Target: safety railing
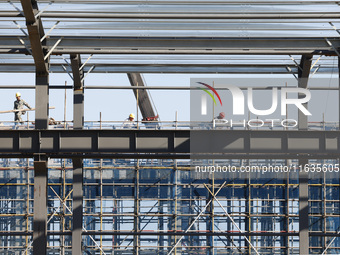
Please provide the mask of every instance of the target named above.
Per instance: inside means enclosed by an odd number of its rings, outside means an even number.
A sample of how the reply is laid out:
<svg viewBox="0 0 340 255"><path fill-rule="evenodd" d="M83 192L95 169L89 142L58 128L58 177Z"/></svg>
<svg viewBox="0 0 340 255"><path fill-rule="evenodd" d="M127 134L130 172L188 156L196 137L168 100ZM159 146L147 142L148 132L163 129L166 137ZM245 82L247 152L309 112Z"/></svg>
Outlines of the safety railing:
<svg viewBox="0 0 340 255"><path fill-rule="evenodd" d="M142 121L127 123L124 121L84 121L84 129L101 129L124 130L128 129L145 130L158 130L162 129L167 130L192 130L196 129L215 130L298 130L298 123L294 120L266 120L266 121L254 119L255 120L247 120L243 119L238 121L232 120L195 121ZM20 123L12 121L0 121L0 130L12 130L35 129L35 121L24 121ZM317 130L334 131L339 130L339 122L328 122L323 121L319 122L308 122L308 130ZM73 121L55 121L49 124L48 129L66 129L68 130L73 129Z"/></svg>

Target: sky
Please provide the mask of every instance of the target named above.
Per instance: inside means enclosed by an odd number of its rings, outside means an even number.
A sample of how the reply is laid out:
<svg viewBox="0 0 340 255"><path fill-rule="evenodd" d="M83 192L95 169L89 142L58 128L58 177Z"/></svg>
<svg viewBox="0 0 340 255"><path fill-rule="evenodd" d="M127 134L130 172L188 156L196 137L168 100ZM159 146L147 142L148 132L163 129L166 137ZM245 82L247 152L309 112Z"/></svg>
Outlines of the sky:
<svg viewBox="0 0 340 255"><path fill-rule="evenodd" d="M132 90L115 90L111 89L99 90L85 90L85 121L99 121L101 111L103 121L122 121L127 118L130 113L136 114L136 101ZM190 92L187 90L150 90L151 95L161 120L164 121L175 121L177 111L178 121L190 121ZM338 92L334 91L312 91L312 99L310 102L310 108L313 115L310 117L310 121L321 121L325 112L325 121L338 121ZM190 78L214 78L243 77L256 77L256 75L249 76L245 75L211 74L144 74L144 78L148 86L190 86ZM126 74L100 74L94 73L88 75L85 80L85 85L94 86L131 86ZM35 93L33 89L1 89L0 111L9 110L13 109L13 104L16 92L21 92L23 99L29 103L31 107L35 107ZM64 110L65 90L50 90L50 106L54 106L57 108L50 111L50 116L59 121L64 121ZM13 74L3 73L0 85L35 85L35 74ZM50 85L64 85L66 80L68 85L72 85L72 79L66 74L58 74L50 73ZM66 120L71 121L73 118L73 93L70 88L66 94L67 99L66 104ZM329 74L322 82L321 86L328 87L337 85L337 74L331 78ZM261 101L265 101L269 94L261 93L257 90L255 104L261 104ZM15 114L0 114L0 121L12 121ZM272 78L285 77L291 79L292 75L269 75L268 77ZM232 104L230 102L224 106L228 108L224 111L230 110ZM34 112L30 112L29 115L30 120L34 120ZM321 74L319 76L315 75L312 79L319 77L326 77ZM140 112L137 118L142 119ZM295 116L292 111L289 116Z"/></svg>
<svg viewBox="0 0 340 255"><path fill-rule="evenodd" d="M85 90L85 121L99 121L100 111L102 114L102 120L109 121L121 121L127 118L130 113L136 113L136 101L132 90L94 90ZM175 120L176 110L178 113L178 119L185 120L189 120L189 91L177 91L170 90L166 91L152 91L151 94L157 110L162 120L172 121ZM89 74L85 81L85 85L114 86L130 86L128 79L126 74ZM7 89L1 91L0 110L12 110L15 97L15 92L20 91L23 99L29 103L33 108L35 105L35 94L33 89ZM50 110L50 116L57 120L64 120L64 110L65 90L50 90L50 106L55 106L56 110ZM190 78L172 77L169 79L164 79L164 75L144 75L149 86L156 85L156 86L163 85L169 86L182 85L190 85ZM34 74L3 74L0 85L34 85L35 81ZM66 80L68 85L72 85L72 81L67 74L50 74L50 85L64 85ZM67 120L72 120L73 116L73 110L72 106L73 100L73 94L72 90L67 90L66 96L67 100L66 106ZM13 118L13 113L0 115L1 121L11 121ZM30 119L34 119L34 112L30 112ZM139 119L142 118L139 111Z"/></svg>

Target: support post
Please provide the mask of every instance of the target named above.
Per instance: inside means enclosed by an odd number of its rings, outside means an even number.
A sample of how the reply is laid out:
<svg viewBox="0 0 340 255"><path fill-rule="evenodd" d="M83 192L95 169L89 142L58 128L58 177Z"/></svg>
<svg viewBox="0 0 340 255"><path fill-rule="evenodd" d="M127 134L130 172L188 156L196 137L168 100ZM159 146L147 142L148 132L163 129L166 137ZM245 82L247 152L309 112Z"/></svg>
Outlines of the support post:
<svg viewBox="0 0 340 255"><path fill-rule="evenodd" d="M73 220L72 243L72 255L82 255L82 239L83 217L83 160L80 158L73 158ZM84 86L83 79L84 75L82 70L80 70L81 62L80 55L70 55L74 84L74 88L73 125L73 129L83 129L84 121Z"/></svg>
<svg viewBox="0 0 340 255"><path fill-rule="evenodd" d="M299 238L300 254L309 254L309 219L308 215L309 211L308 198L308 172L303 171L299 173ZM299 69L298 76L298 86L301 88L307 88L309 75L312 61L312 55L303 55L301 59L300 65L301 69ZM298 126L299 130L308 130L308 117L299 110L298 115ZM299 159L299 165L302 165L303 169L306 164L308 164L308 159ZM307 108L307 102L302 105ZM299 94L298 97L304 97L304 95Z"/></svg>
<svg viewBox="0 0 340 255"><path fill-rule="evenodd" d="M35 0L28 1L26 0L21 0L23 11L25 16L26 24L29 36L30 42L31 51L33 56L36 69L36 108L35 125L36 129L47 129L48 125L49 101L49 59L47 50L42 47L46 44L46 40L41 40L44 36L44 31L42 23L40 17L35 15L39 12L37 1Z"/></svg>
<svg viewBox="0 0 340 255"><path fill-rule="evenodd" d="M301 59L300 66L298 70L298 84L299 88L307 88L308 84L308 80L313 56L311 55L303 55ZM298 126L299 130L308 130L308 116L304 115L304 113L299 110L298 113ZM297 98L303 98L306 96L303 94L299 93ZM307 110L308 104L308 103L304 103L303 105Z"/></svg>
<svg viewBox="0 0 340 255"><path fill-rule="evenodd" d="M70 54L73 77L74 85L74 106L73 129L82 129L84 124L84 76L83 69L80 70L81 64L81 58L79 54L76 55L72 54L71 55Z"/></svg>
<svg viewBox="0 0 340 255"><path fill-rule="evenodd" d="M34 164L34 205L33 228L33 255L47 255L47 179L48 167L46 158L40 156L39 158L35 159Z"/></svg>
<svg viewBox="0 0 340 255"><path fill-rule="evenodd" d="M36 75L36 88L35 103L36 107L35 116L35 128L38 129L48 129L49 109L49 75L47 74L40 75L38 72Z"/></svg>
<svg viewBox="0 0 340 255"><path fill-rule="evenodd" d="M46 44L46 40L41 40L44 36L44 29L40 17L35 16L39 12L37 0L26 1L28 0L20 0L25 18L28 33L30 41L31 52L34 60L36 71L36 102L35 125L36 129L48 129L49 97L49 57L44 57L49 53L42 47ZM40 155L34 162L34 205L33 228L33 255L47 255L47 183L48 169L46 156Z"/></svg>
<svg viewBox="0 0 340 255"><path fill-rule="evenodd" d="M338 109L339 121L338 119L339 123L338 130L340 130L340 57L338 57L338 69L339 75L338 73L339 77L338 75L339 80L338 89L338 99L339 97L338 104Z"/></svg>
<svg viewBox="0 0 340 255"><path fill-rule="evenodd" d="M72 255L82 255L82 237L83 215L83 161L79 158L75 158L73 161L73 219L72 242Z"/></svg>
<svg viewBox="0 0 340 255"><path fill-rule="evenodd" d="M303 171L299 173L299 241L300 253L298 254L304 255L309 254L309 221L308 214L309 210L308 199L308 174ZM305 166L303 165L308 164L308 160L303 160L299 159L299 165Z"/></svg>

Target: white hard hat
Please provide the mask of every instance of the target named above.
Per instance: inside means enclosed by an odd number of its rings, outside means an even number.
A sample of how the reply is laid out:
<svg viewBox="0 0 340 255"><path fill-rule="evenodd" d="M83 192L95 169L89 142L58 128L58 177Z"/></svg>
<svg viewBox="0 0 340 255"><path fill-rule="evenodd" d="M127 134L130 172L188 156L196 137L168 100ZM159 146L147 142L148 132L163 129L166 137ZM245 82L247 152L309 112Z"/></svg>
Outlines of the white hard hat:
<svg viewBox="0 0 340 255"><path fill-rule="evenodd" d="M132 112L129 116L131 118L135 118L135 116Z"/></svg>
<svg viewBox="0 0 340 255"><path fill-rule="evenodd" d="M18 91L15 96L18 97L22 96L21 95L20 91L19 93Z"/></svg>

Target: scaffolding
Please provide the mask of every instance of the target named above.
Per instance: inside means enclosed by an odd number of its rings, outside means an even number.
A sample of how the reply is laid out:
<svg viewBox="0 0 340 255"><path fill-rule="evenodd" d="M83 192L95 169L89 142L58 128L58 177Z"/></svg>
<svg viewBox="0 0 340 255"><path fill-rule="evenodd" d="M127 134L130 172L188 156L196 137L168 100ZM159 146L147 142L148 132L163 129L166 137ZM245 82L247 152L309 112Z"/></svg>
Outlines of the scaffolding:
<svg viewBox="0 0 340 255"><path fill-rule="evenodd" d="M298 224L299 210L298 174L291 174L279 179L254 178L240 179L217 172L208 174L191 171L187 160L140 159L136 160L116 159L85 159L84 164L83 231L83 254L133 254L137 249L140 254L167 254L180 239L172 254L207 254L207 250L219 254L252 254L256 251L260 254L299 254ZM32 160L14 160L2 159L1 164L1 186L0 190L1 204L1 237L0 250L2 254L32 254L33 191L33 173L34 169ZM333 178L337 175L327 173L320 173L308 182L309 195L310 254L321 254L333 238L335 238L325 254L338 254L340 250L339 229L339 178ZM48 185L48 254L71 254L72 208L73 193L71 160L61 159L49 161ZM206 208L210 199L208 189L216 193L221 188L215 199L211 204L211 208ZM237 166L245 163L240 160L231 160L227 163ZM322 160L322 163L338 163L337 160ZM271 160L272 164L281 164L282 160ZM253 248L247 242L245 237L249 238ZM258 160L247 162L254 165Z"/></svg>
<svg viewBox="0 0 340 255"><path fill-rule="evenodd" d="M144 101L143 118L157 117L147 91L151 89L166 90L187 90L192 88L187 87L145 86L141 73L210 73L263 75L278 74L296 78L298 88L308 88L308 78L319 74L328 77L339 73L340 63L339 18L339 2L329 0L311 1L251 0L155 0L145 1L123 0L30 0L0 2L0 73L35 73L35 86L2 84L0 89L35 89L36 108L34 124L29 118L24 125L0 125L0 253L8 255L86 254L91 255L160 255L285 254L340 254L340 186L338 169L299 173L299 166L314 165L338 166L340 150L339 119L332 123L324 121L311 123L299 110L297 130L273 129L260 130L240 127L219 127L212 123L183 123L179 121L162 125L161 121L149 126L138 122L135 130L121 130L121 123L97 121L88 124L84 120L84 91L96 89L129 89L136 94L137 108ZM226 164L236 168L269 164L273 166L287 165L288 161L296 166L293 172L267 178L244 174L241 179L238 174L221 172L198 172L192 167L197 164ZM73 117L71 122L64 121L52 128L49 124L49 93L52 89L73 90ZM90 74L127 73L132 86L112 86L84 85L86 76ZM223 149L215 153L190 150L191 133L203 137L213 135ZM50 73L63 73L73 80L73 85L50 84ZM322 85L311 89L339 92L339 87ZM244 142L236 150L232 142L236 138Z"/></svg>

